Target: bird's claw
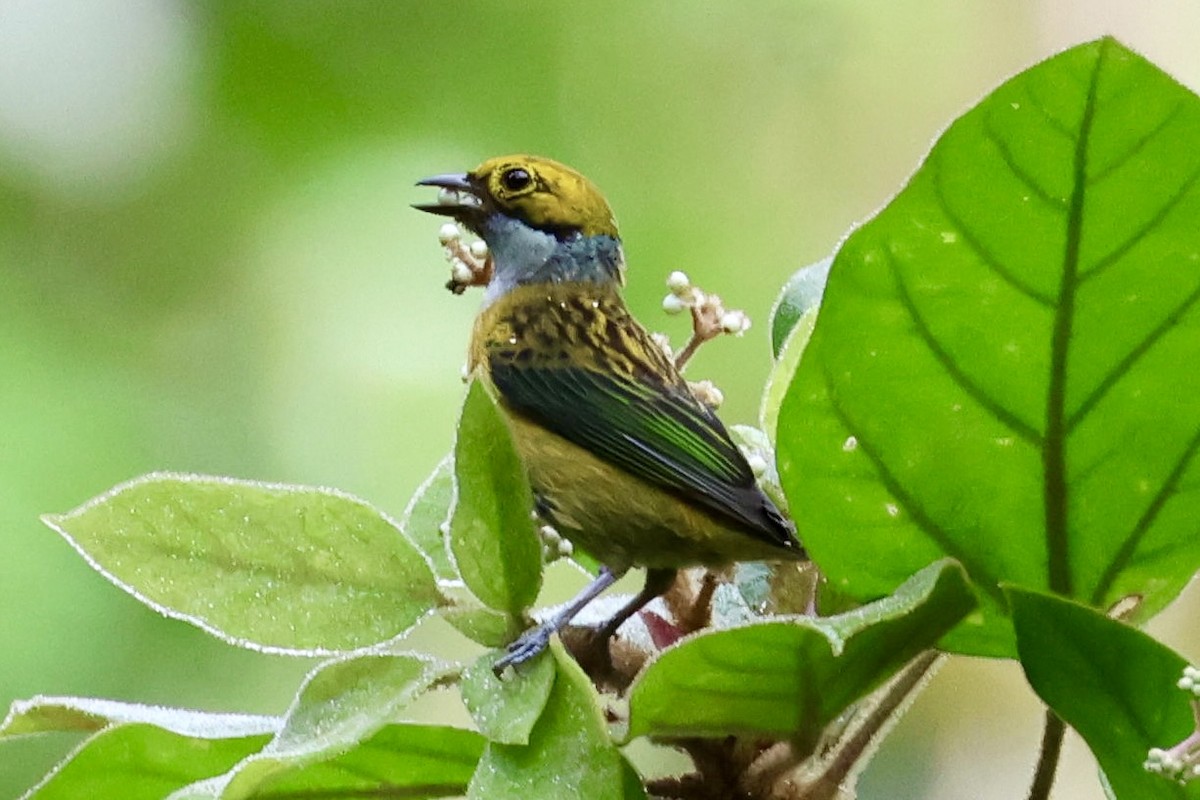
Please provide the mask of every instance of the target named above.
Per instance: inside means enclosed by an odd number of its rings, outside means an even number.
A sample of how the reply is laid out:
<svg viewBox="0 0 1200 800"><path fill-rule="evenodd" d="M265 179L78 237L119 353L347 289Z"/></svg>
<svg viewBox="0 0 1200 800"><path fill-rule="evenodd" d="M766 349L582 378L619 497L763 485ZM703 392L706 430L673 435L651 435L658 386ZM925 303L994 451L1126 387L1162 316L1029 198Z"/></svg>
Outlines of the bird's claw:
<svg viewBox="0 0 1200 800"><path fill-rule="evenodd" d="M493 672L499 678L504 670L510 666L516 667L534 658L548 647L554 629L546 626L539 626L526 631L508 646L505 654L493 664Z"/></svg>

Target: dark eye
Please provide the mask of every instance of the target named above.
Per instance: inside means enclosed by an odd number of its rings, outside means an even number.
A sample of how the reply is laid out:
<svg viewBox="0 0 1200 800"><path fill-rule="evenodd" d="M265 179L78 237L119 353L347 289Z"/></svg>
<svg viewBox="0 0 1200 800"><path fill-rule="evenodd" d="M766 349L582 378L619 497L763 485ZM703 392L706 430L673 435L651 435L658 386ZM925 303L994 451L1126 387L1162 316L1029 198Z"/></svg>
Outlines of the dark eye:
<svg viewBox="0 0 1200 800"><path fill-rule="evenodd" d="M515 192L520 191L528 187L532 182L532 178L529 172L523 168L515 167L504 172L501 178L504 188L510 191Z"/></svg>

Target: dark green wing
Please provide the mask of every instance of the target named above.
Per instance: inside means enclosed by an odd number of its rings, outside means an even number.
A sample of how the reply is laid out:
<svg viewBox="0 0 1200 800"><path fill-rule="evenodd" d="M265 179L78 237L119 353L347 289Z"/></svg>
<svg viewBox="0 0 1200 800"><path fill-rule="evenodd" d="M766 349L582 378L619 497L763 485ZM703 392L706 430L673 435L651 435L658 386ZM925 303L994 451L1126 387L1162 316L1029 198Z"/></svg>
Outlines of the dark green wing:
<svg viewBox="0 0 1200 800"><path fill-rule="evenodd" d="M490 377L505 401L515 410L531 418L561 436L634 475L667 488L745 527L747 532L785 548L799 549L788 522L757 486L749 466L719 420L687 390L686 385L669 386L647 374L637 381L587 368L549 364L518 364L505 358L491 358Z"/></svg>

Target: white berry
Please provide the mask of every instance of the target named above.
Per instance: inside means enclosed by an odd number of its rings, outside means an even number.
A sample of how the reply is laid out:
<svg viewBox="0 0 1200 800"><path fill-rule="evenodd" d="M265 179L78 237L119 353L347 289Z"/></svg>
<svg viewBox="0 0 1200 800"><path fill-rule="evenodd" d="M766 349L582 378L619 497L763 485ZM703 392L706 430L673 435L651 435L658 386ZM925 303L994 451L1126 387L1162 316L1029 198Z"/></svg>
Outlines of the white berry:
<svg viewBox="0 0 1200 800"><path fill-rule="evenodd" d="M681 295L687 292L691 287L690 279L683 271L673 271L668 277L666 283L668 289L675 295Z"/></svg>
<svg viewBox="0 0 1200 800"><path fill-rule="evenodd" d="M445 223L440 228L438 234L439 242L443 245L448 245L457 240L461 237L461 232L457 225L453 223Z"/></svg>
<svg viewBox="0 0 1200 800"><path fill-rule="evenodd" d="M670 294L665 296L662 302L663 309L666 313L674 315L683 311L687 305L681 298L674 294Z"/></svg>
<svg viewBox="0 0 1200 800"><path fill-rule="evenodd" d="M750 321L743 311L729 311L722 315L720 322L722 330L728 334L740 335L750 328Z"/></svg>
<svg viewBox="0 0 1200 800"><path fill-rule="evenodd" d="M459 259L453 259L451 266L452 278L454 282L463 285L469 285L474 279L474 275L469 266Z"/></svg>

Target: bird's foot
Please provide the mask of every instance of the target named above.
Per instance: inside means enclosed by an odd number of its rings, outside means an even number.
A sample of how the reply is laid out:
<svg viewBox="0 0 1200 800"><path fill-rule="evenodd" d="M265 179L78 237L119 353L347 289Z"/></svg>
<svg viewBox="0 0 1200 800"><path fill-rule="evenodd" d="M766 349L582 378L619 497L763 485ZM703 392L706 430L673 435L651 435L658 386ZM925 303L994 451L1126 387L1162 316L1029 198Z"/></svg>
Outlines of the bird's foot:
<svg viewBox="0 0 1200 800"><path fill-rule="evenodd" d="M508 666L516 667L531 660L548 648L551 637L555 630L554 626L543 624L526 631L514 641L508 645L505 655L498 659L493 666L493 672L499 678Z"/></svg>

